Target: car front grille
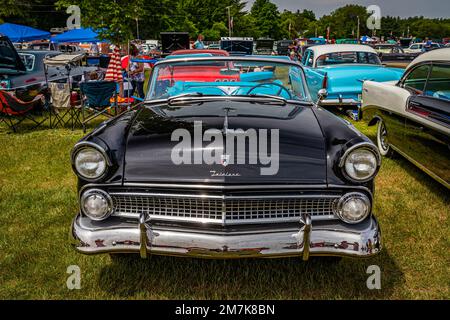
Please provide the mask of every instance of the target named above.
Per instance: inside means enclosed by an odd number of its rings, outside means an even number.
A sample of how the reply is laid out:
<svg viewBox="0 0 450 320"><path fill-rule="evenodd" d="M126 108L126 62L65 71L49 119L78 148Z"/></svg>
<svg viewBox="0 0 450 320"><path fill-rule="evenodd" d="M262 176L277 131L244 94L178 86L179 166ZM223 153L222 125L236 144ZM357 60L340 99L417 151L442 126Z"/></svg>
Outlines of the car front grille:
<svg viewBox="0 0 450 320"><path fill-rule="evenodd" d="M339 196L264 196L260 198L254 197L199 196L170 194L147 194L125 193L111 193L115 210L114 215L131 218L138 218L141 213L147 213L151 219L194 222L215 223L224 225L253 223L286 222L299 221L300 217L306 213L310 214L313 220L335 219L333 208L334 204Z"/></svg>

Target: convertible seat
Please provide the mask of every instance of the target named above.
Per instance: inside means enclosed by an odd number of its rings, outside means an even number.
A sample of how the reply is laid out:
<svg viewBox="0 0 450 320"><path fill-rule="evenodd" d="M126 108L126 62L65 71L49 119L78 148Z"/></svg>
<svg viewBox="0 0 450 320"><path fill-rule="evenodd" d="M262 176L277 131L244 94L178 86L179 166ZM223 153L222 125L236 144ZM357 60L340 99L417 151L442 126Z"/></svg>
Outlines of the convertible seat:
<svg viewBox="0 0 450 320"><path fill-rule="evenodd" d="M40 121L36 121L36 116L33 112L42 102L44 96L41 94L37 95L32 101L26 102L19 99L12 94L6 91L0 90L0 122L5 122L7 126L15 132L17 132L17 126L22 122L27 119L35 123L35 126L31 129L33 129L41 125L46 119L46 118Z"/></svg>

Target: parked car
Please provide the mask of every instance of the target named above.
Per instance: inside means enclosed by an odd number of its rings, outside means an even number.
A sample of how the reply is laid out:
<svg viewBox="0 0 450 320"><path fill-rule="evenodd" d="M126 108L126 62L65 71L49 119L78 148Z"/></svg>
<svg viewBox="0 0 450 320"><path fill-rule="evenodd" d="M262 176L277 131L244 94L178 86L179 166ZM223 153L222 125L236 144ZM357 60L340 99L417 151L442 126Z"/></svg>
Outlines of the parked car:
<svg viewBox="0 0 450 320"><path fill-rule="evenodd" d="M276 47L276 51L278 55L289 55L290 49L290 47L294 47L294 41L290 40L281 40L277 42Z"/></svg>
<svg viewBox="0 0 450 320"><path fill-rule="evenodd" d="M411 44L409 48L405 49L405 52L408 53L422 53L425 45L427 44L425 43L413 43L415 44ZM430 46L431 51L432 50L434 49L438 49L441 47L438 43L432 42Z"/></svg>
<svg viewBox="0 0 450 320"><path fill-rule="evenodd" d="M230 55L249 55L253 54L253 38L249 37L222 37L220 43L220 49L224 50L229 52Z"/></svg>
<svg viewBox="0 0 450 320"><path fill-rule="evenodd" d="M411 61L415 59L420 53L406 53L403 48L395 44L390 44L384 43L382 44L376 44L372 46L378 54L382 62L393 61Z"/></svg>
<svg viewBox="0 0 450 320"><path fill-rule="evenodd" d="M62 54L58 51L42 50L21 50L17 51L7 37L0 37L0 88L4 90L13 91L18 98L23 101L32 101L38 94L45 93L47 86L47 81L61 81L67 79L68 76L66 68L54 67L48 68L48 73L46 76L43 62L44 58ZM76 82L81 80L82 75L85 71L89 71L96 68L78 66L71 69L71 79Z"/></svg>
<svg viewBox="0 0 450 320"><path fill-rule="evenodd" d="M214 50L220 50L220 43L212 43L213 44L209 44L207 47L207 49Z"/></svg>
<svg viewBox="0 0 450 320"><path fill-rule="evenodd" d="M389 156L395 151L402 155L425 172L448 188L450 188L450 47L425 53L414 60L408 67L400 82L378 83L370 81L365 82L363 88L363 104L361 110L364 118L369 121L369 125L378 124L377 137L377 145L382 155Z"/></svg>
<svg viewBox="0 0 450 320"><path fill-rule="evenodd" d="M380 228L372 211L374 180L380 165L380 155L375 145L348 122L317 106L309 95L303 69L297 62L275 58L210 56L160 60L154 67L146 100L141 108L129 111L103 124L76 144L71 153L73 169L78 177L80 210L72 224L73 245L80 253L139 253L143 257L154 254L217 258L272 257L297 256L305 259L317 255L346 256L362 258L377 254L381 249ZM233 74L246 81L224 82L219 78L199 82L196 77L166 83L163 78L173 69L189 66L205 73L203 78L209 78L208 69L210 65L222 65L221 74Z"/></svg>
<svg viewBox="0 0 450 320"><path fill-rule="evenodd" d="M333 44L335 45L327 45L313 46L307 49L303 55L301 63L305 68L306 80L312 96L316 96L320 90L326 89L328 93L327 98L321 101L321 105L349 107L353 108L361 105L362 83L367 80L381 81L399 80L403 73L403 69L390 68L383 66L376 52L371 46L363 45Z"/></svg>
<svg viewBox="0 0 450 320"><path fill-rule="evenodd" d="M272 39L266 38L260 38L256 40L255 45L254 54L259 55L271 55L274 51L274 42L276 42Z"/></svg>

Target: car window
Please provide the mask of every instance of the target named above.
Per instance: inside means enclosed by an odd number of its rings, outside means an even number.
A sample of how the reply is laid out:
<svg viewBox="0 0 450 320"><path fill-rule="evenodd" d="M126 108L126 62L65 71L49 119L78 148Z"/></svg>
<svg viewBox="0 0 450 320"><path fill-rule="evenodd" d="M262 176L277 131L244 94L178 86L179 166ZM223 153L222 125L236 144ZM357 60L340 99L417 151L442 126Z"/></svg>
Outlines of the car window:
<svg viewBox="0 0 450 320"><path fill-rule="evenodd" d="M424 93L425 95L447 100L450 100L450 65L433 65L431 71Z"/></svg>
<svg viewBox="0 0 450 320"><path fill-rule="evenodd" d="M316 62L316 66L318 67L330 65L347 64L374 64L378 65L382 63L381 62L377 54L369 52L335 52L333 53L325 54L318 57Z"/></svg>
<svg viewBox="0 0 450 320"><path fill-rule="evenodd" d="M312 51L310 51L306 61L306 66L311 67L313 66L314 60L314 52Z"/></svg>
<svg viewBox="0 0 450 320"><path fill-rule="evenodd" d="M423 93L428 76L430 65L423 65L416 68L409 73L405 79L404 83L404 87L408 89L412 89L416 94L421 94Z"/></svg>
<svg viewBox="0 0 450 320"><path fill-rule="evenodd" d="M306 66L307 61L309 54L312 51L310 50L306 50L302 58L301 64L305 66Z"/></svg>
<svg viewBox="0 0 450 320"><path fill-rule="evenodd" d="M33 54L29 54L19 53L19 55L25 66L27 71L31 71L34 70L35 62L35 57Z"/></svg>
<svg viewBox="0 0 450 320"><path fill-rule="evenodd" d="M413 45L412 44L411 49L418 49L418 45Z"/></svg>

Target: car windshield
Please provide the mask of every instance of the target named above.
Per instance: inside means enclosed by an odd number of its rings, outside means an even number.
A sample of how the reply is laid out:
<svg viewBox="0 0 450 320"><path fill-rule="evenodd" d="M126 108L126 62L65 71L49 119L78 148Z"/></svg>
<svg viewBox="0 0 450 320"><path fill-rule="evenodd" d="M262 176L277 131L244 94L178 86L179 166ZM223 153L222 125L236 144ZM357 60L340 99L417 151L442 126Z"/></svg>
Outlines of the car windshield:
<svg viewBox="0 0 450 320"><path fill-rule="evenodd" d="M181 95L204 96L233 96L238 97L273 96L288 100L309 101L309 95L305 85L302 67L288 61L283 62L281 56L278 63L276 58L268 59L251 59L220 57L210 57L212 58L170 59L156 65L153 70L146 100L159 99L166 99Z"/></svg>
<svg viewBox="0 0 450 320"><path fill-rule="evenodd" d="M366 52L333 52L335 53L330 53L322 55L317 58L316 63L317 67L333 65L344 64L369 64L380 65L381 61L376 53Z"/></svg>

